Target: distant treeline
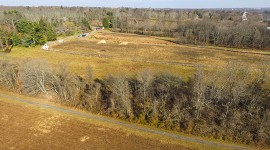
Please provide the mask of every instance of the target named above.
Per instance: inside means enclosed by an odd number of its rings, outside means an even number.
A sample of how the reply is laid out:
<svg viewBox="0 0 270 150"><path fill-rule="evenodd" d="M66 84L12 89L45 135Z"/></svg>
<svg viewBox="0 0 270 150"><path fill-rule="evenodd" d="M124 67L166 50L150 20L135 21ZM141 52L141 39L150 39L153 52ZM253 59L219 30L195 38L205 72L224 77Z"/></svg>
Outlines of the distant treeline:
<svg viewBox="0 0 270 150"><path fill-rule="evenodd" d="M269 69L264 65L252 70L247 66L235 62L217 70L207 73L198 68L196 73L187 80L184 80L179 76L166 73L153 74L149 71L143 71L138 73L136 77L132 78L124 76L109 76L103 79L94 79L91 67L86 67L84 77L72 73L65 64L60 64L55 68L50 66L47 62L39 60L29 60L19 63L2 60L0 63L0 87L16 91L30 96L47 95L59 103L75 107L89 111L89 112L102 114L160 128L228 141L236 142L253 145L270 147L270 78Z"/></svg>
<svg viewBox="0 0 270 150"><path fill-rule="evenodd" d="M134 9L130 8L98 8L76 7L8 7L0 6L0 33L1 37L13 38L15 43L19 41L17 37L21 38L21 43L41 43L54 39L47 36L51 35L66 36L89 31L94 27L103 26L117 32L129 32L146 35L165 36L177 38L179 43L202 45L207 45L242 48L270 49L270 32L267 28L270 24L270 16L269 11L249 10L247 17L249 21L242 21L241 17L243 13L243 9L228 10L200 9L192 9L188 10L182 9L143 9L138 8ZM27 34L20 32L17 24L23 21L31 22L35 27L26 25ZM41 31L43 36L40 41L35 42L36 36L41 37ZM41 22L46 23L46 28L42 25L39 27L35 26ZM32 34L33 27L37 34Z"/></svg>
<svg viewBox="0 0 270 150"><path fill-rule="evenodd" d="M239 23L229 22L222 22L218 23L213 21L207 20L203 20L201 21L193 21L185 22L179 25L178 31L179 35L179 42L182 43L200 45L209 45L229 47L243 48L266 49L270 49L270 30L267 30L265 25L260 23L244 22Z"/></svg>

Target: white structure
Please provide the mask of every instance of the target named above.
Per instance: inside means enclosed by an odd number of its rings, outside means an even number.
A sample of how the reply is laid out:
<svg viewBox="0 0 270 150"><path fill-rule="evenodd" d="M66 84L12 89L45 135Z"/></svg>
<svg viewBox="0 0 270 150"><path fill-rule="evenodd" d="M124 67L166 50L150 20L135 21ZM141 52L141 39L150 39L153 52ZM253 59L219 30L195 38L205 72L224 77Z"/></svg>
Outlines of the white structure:
<svg viewBox="0 0 270 150"><path fill-rule="evenodd" d="M43 50L49 50L49 46L46 44L45 43L42 47Z"/></svg>
<svg viewBox="0 0 270 150"><path fill-rule="evenodd" d="M242 21L247 21L248 20L247 17L247 13L249 12L244 12L244 14L242 16Z"/></svg>
<svg viewBox="0 0 270 150"><path fill-rule="evenodd" d="M58 43L63 43L64 41L64 39L60 39L62 40L58 40Z"/></svg>
<svg viewBox="0 0 270 150"><path fill-rule="evenodd" d="M270 27L265 28L268 30L270 30Z"/></svg>

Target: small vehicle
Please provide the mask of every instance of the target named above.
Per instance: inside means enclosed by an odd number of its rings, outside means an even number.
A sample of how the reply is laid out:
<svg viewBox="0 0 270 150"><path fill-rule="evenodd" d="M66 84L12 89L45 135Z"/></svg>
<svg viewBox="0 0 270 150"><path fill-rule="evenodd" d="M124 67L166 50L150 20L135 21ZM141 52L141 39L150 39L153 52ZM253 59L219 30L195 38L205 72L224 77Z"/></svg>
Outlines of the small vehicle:
<svg viewBox="0 0 270 150"><path fill-rule="evenodd" d="M82 34L78 35L78 37L86 37L88 35L86 34Z"/></svg>

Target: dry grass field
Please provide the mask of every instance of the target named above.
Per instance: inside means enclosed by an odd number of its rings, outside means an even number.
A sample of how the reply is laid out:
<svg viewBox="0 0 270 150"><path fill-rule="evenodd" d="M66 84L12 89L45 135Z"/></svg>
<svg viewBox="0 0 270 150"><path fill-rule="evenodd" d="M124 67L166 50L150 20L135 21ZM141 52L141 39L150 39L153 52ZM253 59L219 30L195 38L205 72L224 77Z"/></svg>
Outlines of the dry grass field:
<svg viewBox="0 0 270 150"><path fill-rule="evenodd" d="M20 61L28 59L39 59L46 60L55 66L63 62L70 66L73 72L81 75L85 74L85 68L89 65L93 68L94 76L102 78L109 74L134 76L137 72L148 69L155 73L158 72L168 72L183 76L185 79L193 73L198 65L210 71L226 64L231 61L242 62L253 67L258 67L261 63L269 60L270 56L268 52L238 50L232 53L232 49L222 50L218 50L211 47L195 47L179 45L169 42L162 38L120 33L115 33L108 31L94 32L91 36L84 38L76 38L70 39L62 43L52 45L49 51L43 51L40 47L32 48L27 48L15 47L10 54L1 53L0 59L6 59ZM136 134L129 133L116 129L90 123L74 117L38 108L33 108L25 105L3 101L0 100L0 149L187 149L179 144L166 143L154 138L145 138ZM96 44L102 40L106 40L106 44Z"/></svg>
<svg viewBox="0 0 270 150"><path fill-rule="evenodd" d="M99 115L91 114L82 110L61 105L49 100L46 96L34 97L23 96L15 93L0 89L0 149L53 149L57 150L70 149L80 149L84 150L93 149L153 149L157 150L174 149L180 150L197 149L206 150L210 149L214 150L237 149L245 149L245 146L222 141L182 134L176 132L164 130L132 123ZM168 136L169 133L175 136Z"/></svg>
<svg viewBox="0 0 270 150"><path fill-rule="evenodd" d="M151 37L133 34L120 33L116 33L108 31L100 31L92 34L88 37L82 38L75 38L67 40L63 43L51 45L50 51L42 51L40 47L32 48L14 48L11 53L1 57L7 59L14 59L18 60L30 58L39 59L43 59L48 61L55 65L61 62L68 64L74 72L82 75L84 74L84 70L88 65L92 66L95 77L104 77L109 74L117 75L120 74L130 75L131 76L140 71L147 69L152 70L152 72L169 72L181 75L185 78L191 75L194 71L196 66L201 66L208 70L216 69L217 67L226 65L230 61L242 62L254 67L256 67L270 58L270 53L266 52L239 50L232 52L233 49L219 50L212 47L195 47L179 45L167 41L163 38ZM106 40L106 44L96 44L102 40Z"/></svg>
<svg viewBox="0 0 270 150"><path fill-rule="evenodd" d="M38 108L34 108L23 104L7 102L0 100L0 149L76 149L146 149L188 149L178 144L172 144L164 143L157 139L147 138L130 133L115 129L100 125L97 125L63 114Z"/></svg>

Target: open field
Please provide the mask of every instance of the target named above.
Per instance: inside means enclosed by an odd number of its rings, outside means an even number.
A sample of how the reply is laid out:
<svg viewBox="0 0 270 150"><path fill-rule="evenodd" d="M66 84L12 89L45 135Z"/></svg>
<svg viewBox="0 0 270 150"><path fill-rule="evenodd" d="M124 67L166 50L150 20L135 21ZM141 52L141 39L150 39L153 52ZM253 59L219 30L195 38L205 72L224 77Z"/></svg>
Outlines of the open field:
<svg viewBox="0 0 270 150"><path fill-rule="evenodd" d="M69 65L73 72L81 75L85 74L84 70L88 65L92 66L95 77L104 77L109 74L134 76L136 73L145 69L149 69L155 72L169 72L181 75L186 78L192 74L198 65L209 71L213 70L225 65L231 61L237 62L242 62L255 68L263 62L265 63L269 58L268 52L236 50L230 49L217 49L213 47L197 47L178 45L156 37L150 37L131 34L113 33L108 31L96 32L88 38L79 38L75 37L64 42L64 43L51 45L50 51L42 51L39 47L33 48L14 48L12 52L8 54L1 53L0 59L18 60L20 64L22 60L29 59L39 59L46 60L55 66L59 63L63 62ZM35 149L35 143L40 143L41 139L45 139L44 148L49 145L51 139L64 144L52 145L57 149L64 149L69 146L80 145L74 148L85 149L84 143L94 146L90 148L105 149L111 148L118 149L119 147L107 146L110 145L119 145L118 141L124 141L127 145L124 144L121 148L124 149L133 144L125 141L124 139L129 140L134 142L134 148L145 149L185 149L186 144L169 143L162 140L153 138L138 140L136 139L141 139L140 135L127 133L117 129L105 127L78 120L67 115L60 115L57 113L37 108L28 107L24 108L16 104L10 104L2 101L0 104L0 115L3 114L0 125L6 129L0 132L1 135L5 135L4 139L11 142L0 141L8 144L2 149L13 148L14 137L19 136L17 139L26 139L17 145L24 150L29 145L33 145L30 149ZM149 148L142 145L138 146L137 143L142 143L149 140L146 144ZM105 137L108 143L98 145ZM11 117L17 123L2 122L8 121ZM106 40L106 44L96 44L102 40ZM103 131L110 132L110 134L102 135ZM26 135L17 134L20 131ZM123 42L127 43L123 45L118 45ZM25 123L24 120L31 120Z"/></svg>
<svg viewBox="0 0 270 150"><path fill-rule="evenodd" d="M65 115L53 112L50 112L38 109L33 109L28 106L0 101L0 112L1 116L0 124L1 128L0 135L0 149L76 149L146 149L188 149L179 145L173 144L165 144L155 139L145 138L106 127L94 125Z"/></svg>
<svg viewBox="0 0 270 150"><path fill-rule="evenodd" d="M155 129L118 120L96 115L86 113L82 111L58 105L40 98L32 98L19 95L1 90L0 99L0 127L2 128L0 131L0 149L55 149L180 149L214 149L247 149L239 145L233 145L225 142L221 143L217 141L208 140L191 136L178 134L173 132Z"/></svg>
<svg viewBox="0 0 270 150"><path fill-rule="evenodd" d="M55 65L61 62L68 64L72 68L74 72L83 75L84 73L82 70L89 65L92 67L96 77L104 77L109 74L117 75L120 74L133 75L142 70L148 69L154 72L170 72L174 74L180 74L185 78L191 75L194 71L196 66L202 66L207 70L211 70L226 65L229 61L242 62L251 66L256 67L262 63L269 60L268 52L252 51L247 51L228 49L223 50L210 47L195 47L179 45L169 42L161 38L144 36L140 35L120 33L115 33L108 31L103 31L97 32L86 38L76 38L70 39L60 44L56 44L51 47L50 51L42 51L39 47L33 48L14 48L12 52L0 57L8 59L14 59L18 60L30 58L39 59L43 59L48 61ZM102 40L106 40L106 44L95 44ZM129 43L126 45L118 45L123 42Z"/></svg>
<svg viewBox="0 0 270 150"><path fill-rule="evenodd" d="M197 66L214 67L217 65L223 65L230 61L241 61L250 64L255 64L261 61L266 61L269 56L258 55L245 53L238 53L229 51L225 51L217 50L210 48L191 47L179 45L160 39L156 37L150 37L132 34L116 33L108 32L104 31L102 32L98 32L93 35L94 38L86 39L75 40L68 43L59 44L59 45L52 47L52 49L59 52L82 55L91 56L95 56L103 58L112 58L120 60L126 60L151 63L170 64L181 66ZM102 45L95 44L101 40L106 40L107 44ZM128 45L118 45L122 42L128 42Z"/></svg>

